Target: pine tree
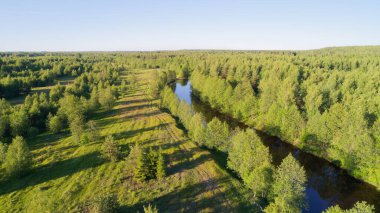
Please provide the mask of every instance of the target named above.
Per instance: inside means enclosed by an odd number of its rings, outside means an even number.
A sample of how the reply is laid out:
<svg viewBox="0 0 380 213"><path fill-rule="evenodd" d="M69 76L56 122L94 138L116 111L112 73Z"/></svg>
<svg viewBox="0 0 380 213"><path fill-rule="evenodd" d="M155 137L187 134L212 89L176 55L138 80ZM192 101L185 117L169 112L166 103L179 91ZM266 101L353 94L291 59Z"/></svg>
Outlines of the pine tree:
<svg viewBox="0 0 380 213"><path fill-rule="evenodd" d="M139 181L142 182L148 179L148 175L149 171L147 166L148 164L148 159L147 159L144 151L140 149L138 151L137 149L136 167L134 173L134 178Z"/></svg>
<svg viewBox="0 0 380 213"><path fill-rule="evenodd" d="M161 179L165 177L166 175L165 166L165 162L164 157L162 153L162 150L159 150L157 161L156 172L156 177L159 179Z"/></svg>
<svg viewBox="0 0 380 213"><path fill-rule="evenodd" d="M148 164L147 163L148 171L148 179L152 179L156 178L156 177L157 159L158 155L156 151L151 148L150 149L147 156Z"/></svg>

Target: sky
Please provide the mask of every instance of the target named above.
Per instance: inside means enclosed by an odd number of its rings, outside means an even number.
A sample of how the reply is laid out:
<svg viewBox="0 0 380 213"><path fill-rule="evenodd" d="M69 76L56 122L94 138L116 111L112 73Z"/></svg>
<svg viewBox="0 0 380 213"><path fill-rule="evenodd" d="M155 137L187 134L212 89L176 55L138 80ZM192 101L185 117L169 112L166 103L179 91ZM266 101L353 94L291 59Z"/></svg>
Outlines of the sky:
<svg viewBox="0 0 380 213"><path fill-rule="evenodd" d="M380 3L376 0L245 0L123 0L64 0L60 1L48 0L0 0L0 51L140 51L194 49L272 50L283 50L314 49L333 46L380 45Z"/></svg>

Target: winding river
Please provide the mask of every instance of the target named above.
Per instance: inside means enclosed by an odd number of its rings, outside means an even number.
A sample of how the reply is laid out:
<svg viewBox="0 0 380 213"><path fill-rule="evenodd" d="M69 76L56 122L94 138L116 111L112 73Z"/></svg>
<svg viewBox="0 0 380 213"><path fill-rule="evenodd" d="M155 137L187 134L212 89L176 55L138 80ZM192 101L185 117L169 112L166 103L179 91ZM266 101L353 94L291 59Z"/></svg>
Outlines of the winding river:
<svg viewBox="0 0 380 213"><path fill-rule="evenodd" d="M273 164L277 166L281 163L282 159L290 153L300 162L306 171L308 181L306 191L308 199L309 208L303 212L321 212L330 206L338 204L343 208L350 208L358 201L366 201L371 204L375 205L376 211L380 211L380 192L373 186L356 179L346 173L347 172L337 167L325 160L305 152L283 141L276 137L270 136L262 132L257 131L263 142L269 149L273 160ZM232 130L237 127L243 128L247 128L247 126L211 108L206 104L202 102L192 94L191 82L184 80L178 80L172 87L176 94L181 100L184 99L187 103L191 104L194 110L203 114L207 122L216 116L221 120L227 122Z"/></svg>

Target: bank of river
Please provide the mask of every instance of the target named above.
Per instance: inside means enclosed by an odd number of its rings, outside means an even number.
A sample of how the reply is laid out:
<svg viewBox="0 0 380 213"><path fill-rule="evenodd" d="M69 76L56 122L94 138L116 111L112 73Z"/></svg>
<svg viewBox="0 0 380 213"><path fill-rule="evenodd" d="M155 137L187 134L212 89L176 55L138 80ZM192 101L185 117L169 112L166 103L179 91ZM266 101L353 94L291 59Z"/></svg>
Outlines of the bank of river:
<svg viewBox="0 0 380 213"><path fill-rule="evenodd" d="M325 160L305 152L287 143L282 141L276 137L270 136L262 132L257 131L263 142L269 149L275 166L279 165L284 157L291 153L302 165L306 171L308 181L306 191L310 208L304 212L321 212L330 206L338 204L343 208L350 208L358 201L366 201L371 204L375 205L376 210L380 211L380 192L374 186L358 180L347 174L348 173ZM180 99L184 99L187 103L191 104L194 110L203 114L207 122L216 117L223 121L227 122L231 129L238 128L248 128L247 126L233 119L226 115L220 113L201 101L192 94L191 81L180 80L172 85L174 92Z"/></svg>

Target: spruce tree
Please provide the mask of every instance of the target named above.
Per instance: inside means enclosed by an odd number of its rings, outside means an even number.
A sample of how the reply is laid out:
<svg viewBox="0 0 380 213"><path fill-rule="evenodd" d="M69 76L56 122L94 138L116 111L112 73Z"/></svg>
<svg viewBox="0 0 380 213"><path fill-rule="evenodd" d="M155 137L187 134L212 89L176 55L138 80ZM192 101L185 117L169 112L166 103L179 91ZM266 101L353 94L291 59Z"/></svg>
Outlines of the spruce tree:
<svg viewBox="0 0 380 213"><path fill-rule="evenodd" d="M160 149L158 155L157 160L156 173L156 177L159 179L164 178L166 175L165 166L165 162L164 157L162 153L162 149L161 151Z"/></svg>
<svg viewBox="0 0 380 213"><path fill-rule="evenodd" d="M134 173L134 175L135 179L141 182L142 182L148 179L148 175L149 171L147 165L148 165L148 161L147 159L144 151L140 149L140 150L137 151L136 166Z"/></svg>

